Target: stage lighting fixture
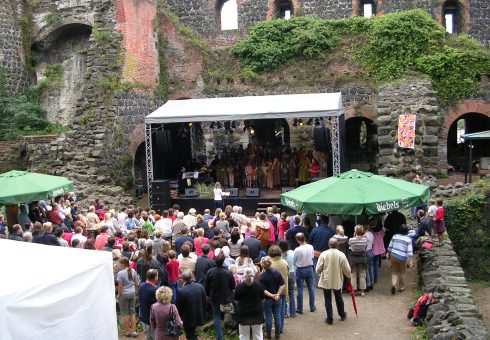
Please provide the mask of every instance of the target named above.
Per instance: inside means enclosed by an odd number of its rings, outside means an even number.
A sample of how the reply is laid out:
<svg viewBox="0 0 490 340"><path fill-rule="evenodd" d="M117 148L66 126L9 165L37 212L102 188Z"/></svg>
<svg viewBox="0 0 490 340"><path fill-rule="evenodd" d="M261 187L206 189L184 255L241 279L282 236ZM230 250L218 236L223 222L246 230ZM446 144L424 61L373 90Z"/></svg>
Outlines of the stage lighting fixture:
<svg viewBox="0 0 490 340"><path fill-rule="evenodd" d="M189 122L188 125L190 127L192 127L193 123L191 122Z"/></svg>
<svg viewBox="0 0 490 340"><path fill-rule="evenodd" d="M304 126L304 123L301 119L299 122L299 126L302 127Z"/></svg>
<svg viewBox="0 0 490 340"><path fill-rule="evenodd" d="M255 132L254 128L251 128L250 130L250 134L253 135L255 134Z"/></svg>

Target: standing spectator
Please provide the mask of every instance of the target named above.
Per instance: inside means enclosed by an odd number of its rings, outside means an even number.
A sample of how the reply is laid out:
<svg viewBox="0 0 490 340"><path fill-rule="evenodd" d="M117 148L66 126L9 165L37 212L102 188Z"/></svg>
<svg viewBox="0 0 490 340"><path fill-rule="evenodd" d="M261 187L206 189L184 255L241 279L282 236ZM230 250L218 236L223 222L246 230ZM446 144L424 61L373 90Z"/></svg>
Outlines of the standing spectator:
<svg viewBox="0 0 490 340"><path fill-rule="evenodd" d="M278 237L280 240L285 239L285 234L289 227L289 222L287 221L287 217L288 217L286 212L282 212L281 215L280 219L278 221L278 226L277 224L278 232Z"/></svg>
<svg viewBox="0 0 490 340"><path fill-rule="evenodd" d="M373 235L373 273L374 283L377 283L378 279L379 269L381 266L382 257L385 255L386 251L384 244L384 229L381 223L372 229Z"/></svg>
<svg viewBox="0 0 490 340"><path fill-rule="evenodd" d="M182 250L182 247L186 241L193 243L193 238L189 236L188 235L188 230L187 226L185 226L181 228L181 232L177 237L174 243L175 243L175 248L177 255L181 255L180 254Z"/></svg>
<svg viewBox="0 0 490 340"><path fill-rule="evenodd" d="M153 252L153 256L155 256L156 257L161 251L162 246L165 241L162 237L162 233L159 229L158 231L155 231L154 238L152 242Z"/></svg>
<svg viewBox="0 0 490 340"><path fill-rule="evenodd" d="M213 260L208 256L210 252L211 248L209 244L205 244L201 247L202 251L202 255L196 260L195 275L196 282L203 285L205 284L205 279L208 272L215 264Z"/></svg>
<svg viewBox="0 0 490 340"><path fill-rule="evenodd" d="M364 225L364 236L367 242L366 247L366 291L370 291L373 289L374 281L374 272L373 261L374 263L373 246L374 236L370 229L371 227L376 225L376 218L371 217L368 225Z"/></svg>
<svg viewBox="0 0 490 340"><path fill-rule="evenodd" d="M155 226L154 224L155 231L160 231L162 234L163 239L168 240L170 240L172 236L172 225L173 221L168 217L169 214L168 210L164 210L160 219L160 220L156 221Z"/></svg>
<svg viewBox="0 0 490 340"><path fill-rule="evenodd" d="M189 270L194 274L195 272L196 260L190 257L191 248L190 247L187 243L182 246L182 258L178 260L179 264L179 273L183 273L185 270Z"/></svg>
<svg viewBox="0 0 490 340"><path fill-rule="evenodd" d="M155 329L155 340L178 340L179 336L166 336L166 330L167 322L170 316L174 317L175 322L178 327L183 327L183 323L181 319L178 311L175 305L171 303L172 295L172 290L168 287L163 286L158 288L156 292L156 296L157 302L152 305L150 311L150 322L151 326Z"/></svg>
<svg viewBox="0 0 490 340"><path fill-rule="evenodd" d="M321 215L320 220L320 224L313 229L309 237L309 243L314 247L314 254L313 265L315 268L319 257L322 252L328 249L328 243L330 238L334 236L334 234L331 229L328 228L328 216L324 215ZM319 277L315 271L315 282L318 283Z"/></svg>
<svg viewBox="0 0 490 340"><path fill-rule="evenodd" d="M152 238L154 234L154 228L152 223L149 219L148 215L146 214L142 216L143 221L141 224L141 229L143 230L147 230L148 232L149 237Z"/></svg>
<svg viewBox="0 0 490 340"><path fill-rule="evenodd" d="M281 332L284 326L284 320L286 313L287 308L286 297L288 293L288 288L289 268L288 264L286 260L282 259L282 253L280 247L276 245L270 247L268 254L271 260L271 268L279 272L283 279L285 287L280 296L280 310Z"/></svg>
<svg viewBox="0 0 490 340"><path fill-rule="evenodd" d="M335 299L338 314L343 322L346 319L347 315L344 309L344 305L341 288L342 288L344 278L350 278L350 267L345 254L337 249L338 243L337 238L333 237L329 240L329 249L321 253L316 266L316 272L320 277L318 286L323 289L327 317L325 322L328 324L333 324L332 293L333 292Z"/></svg>
<svg viewBox="0 0 490 340"><path fill-rule="evenodd" d="M120 311L123 319L126 337L137 337L136 327L135 304L135 296L138 291L138 279L135 271L129 267L129 260L122 256L119 260L119 264L122 268L117 275L118 288L117 289L117 296L119 300Z"/></svg>
<svg viewBox="0 0 490 340"><path fill-rule="evenodd" d="M272 330L272 318L274 318L275 338L279 339L282 332L281 315L281 304L280 300L285 288L285 282L281 274L272 268L272 262L270 257L266 256L261 259L261 264L263 271L260 276L260 283L263 285L267 292L271 293L273 297L266 296L264 303L265 324L266 334L266 338L270 339Z"/></svg>
<svg viewBox="0 0 490 340"><path fill-rule="evenodd" d="M296 269L297 302L297 306L296 313L303 314L303 286L305 282L309 293L309 303L310 311L312 312L316 311L315 302L313 263L314 251L312 246L306 243L305 235L301 233L296 234L296 239L299 245L294 251L294 257L293 262Z"/></svg>
<svg viewBox="0 0 490 340"><path fill-rule="evenodd" d="M237 302L237 308L236 315L239 326L239 330L240 340L249 340L251 335L253 340L263 340L262 329L262 325L264 322L264 312L262 300L266 294L270 298L274 297L272 293L266 293L264 286L260 282L255 282L254 277L255 275L251 268L245 270L244 276L245 280L236 287L234 297Z"/></svg>
<svg viewBox="0 0 490 340"><path fill-rule="evenodd" d="M149 269L157 269L160 281L165 281L167 277L167 273L165 269L161 265L159 261L153 256L153 252L151 243L147 243L149 244L139 251L141 257L137 260L136 265L136 270L141 280L142 281L146 281L146 274Z"/></svg>
<svg viewBox="0 0 490 340"><path fill-rule="evenodd" d="M366 282L366 258L367 240L364 236L364 231L362 225L356 225L354 229L354 237L349 240L349 260L352 272L351 280L354 291L357 289L357 281L359 278L359 287L361 292L361 296L365 296Z"/></svg>
<svg viewBox="0 0 490 340"><path fill-rule="evenodd" d="M196 231L197 236L193 241L195 252L197 256L201 256L202 254L202 247L203 245L208 243L209 241L209 239L205 237L204 236L204 229L202 228L198 228ZM199 219L200 215L199 214L197 218Z"/></svg>
<svg viewBox="0 0 490 340"><path fill-rule="evenodd" d="M289 243L289 248L294 251L299 245L296 236L299 232L303 234L303 236L307 234L308 230L305 227L301 226L301 217L297 214L294 218L294 226L287 231L285 235L285 236Z"/></svg>
<svg viewBox="0 0 490 340"><path fill-rule="evenodd" d="M408 234L409 228L406 224L402 225L400 233L394 235L389 245L388 250L390 257L392 277L392 282L391 293L395 294L397 284L399 292L403 292L405 289L405 271L407 267L412 267L412 258L413 254L412 241Z"/></svg>
<svg viewBox="0 0 490 340"><path fill-rule="evenodd" d="M287 308L285 317L289 316L294 318L296 315L295 300L294 293L294 289L296 280L295 279L294 256L294 251L289 249L289 243L285 240L280 240L279 245L282 252L282 258L287 262L288 266L288 292L289 308Z"/></svg>
<svg viewBox="0 0 490 340"><path fill-rule="evenodd" d="M178 212L172 226L172 245L176 246L175 245L175 242L177 238L181 233L182 229L187 227L186 226L184 222L183 223L184 213L182 212Z"/></svg>
<svg viewBox="0 0 490 340"><path fill-rule="evenodd" d="M177 256L175 251L171 249L168 253L168 256L169 260L166 264L166 269L168 273L168 284L171 289L173 293L172 300L172 302L175 302L177 295L177 291L179 275L179 263L176 258Z"/></svg>
<svg viewBox="0 0 490 340"><path fill-rule="evenodd" d="M155 340L155 330L151 327L150 320L150 310L152 305L157 302L156 297L157 286L159 279L157 270L153 269L149 269L146 275L146 282L140 285L138 289L139 315L139 319L142 323L143 329L145 333L145 340Z"/></svg>
<svg viewBox="0 0 490 340"><path fill-rule="evenodd" d="M248 248L245 244L243 247L242 245L240 252L240 256L237 258L235 263L237 267L237 274L241 276L243 281L246 269L249 268L253 271L254 275L256 274L258 270L257 269L252 258L249 256L249 252Z"/></svg>
<svg viewBox="0 0 490 340"><path fill-rule="evenodd" d="M43 233L38 236L33 238L33 243L39 243L49 245L58 246L60 245L57 238L56 237L52 232L53 228L53 224L50 222L45 222L42 227ZM36 231L36 229L33 230Z"/></svg>
<svg viewBox="0 0 490 340"><path fill-rule="evenodd" d="M24 232L22 236L24 241L27 242L32 243L33 237L31 232L29 231L25 231L27 232Z"/></svg>
<svg viewBox="0 0 490 340"><path fill-rule="evenodd" d="M205 319L206 301L206 293L203 285L194 282L192 272L186 269L182 274L182 278L184 282L183 288L179 289L176 305L184 325L185 334L187 340L197 340L196 328L204 323Z"/></svg>
<svg viewBox="0 0 490 340"><path fill-rule="evenodd" d="M426 232L430 237L432 235L431 220L430 216L427 214L425 214L423 210L418 210L417 212L418 222L419 220L418 225L416 239L417 239L422 236L425 236Z"/></svg>
<svg viewBox="0 0 490 340"><path fill-rule="evenodd" d="M191 208L188 213L189 214L184 216L183 221L189 229L195 226L197 222L196 214L196 210L193 208Z"/></svg>
<svg viewBox="0 0 490 340"><path fill-rule="evenodd" d="M110 236L107 232L108 228L107 226L102 226L100 229L100 234L98 235L97 236L95 240L95 248L98 250L102 250L107 243L107 239L108 240Z"/></svg>
<svg viewBox="0 0 490 340"><path fill-rule="evenodd" d="M230 230L229 221L226 220L226 214L222 212L219 215L219 220L216 221L214 229L222 231L224 237L227 241L230 237Z"/></svg>
<svg viewBox="0 0 490 340"><path fill-rule="evenodd" d="M229 242L228 240L228 245L230 249L230 254L231 258L235 259L240 255L240 251L243 241L237 228L236 228L231 232L231 236Z"/></svg>
<svg viewBox="0 0 490 340"><path fill-rule="evenodd" d="M10 241L11 240L24 242L24 240L22 236L22 228L19 224L15 224L12 228L12 232L9 236Z"/></svg>
<svg viewBox="0 0 490 340"><path fill-rule="evenodd" d="M225 304L229 304L233 302L233 290L235 287L235 282L232 274L227 269L223 267L224 259L224 255L220 254L215 258L216 267L210 269L207 275L205 282L206 295L208 296L208 300L212 308L214 327L215 335L217 340L223 340L223 331L221 325L221 314L220 305Z"/></svg>
<svg viewBox="0 0 490 340"><path fill-rule="evenodd" d="M75 227L75 233L72 237L72 242L75 239L79 239L81 244L82 244L82 247L87 240L87 239L82 233L83 229L80 227Z"/></svg>
<svg viewBox="0 0 490 340"><path fill-rule="evenodd" d="M67 241L63 238L64 232L64 228L62 227L58 227L55 232L55 236L56 236L60 245L60 246L65 247L69 247L69 245Z"/></svg>
<svg viewBox="0 0 490 340"><path fill-rule="evenodd" d="M258 258L260 254L261 248L261 243L256 237L256 232L255 230L251 230L250 235L250 237L245 239L242 243L242 247L247 246L248 248L249 256L254 262L258 261Z"/></svg>
<svg viewBox="0 0 490 340"><path fill-rule="evenodd" d="M443 200L441 199L437 199L436 202L436 208L437 206L436 212L434 218L434 222L435 232L437 233L438 239L438 243L436 246L440 247L443 246L443 239L444 233L446 229L445 226L444 215Z"/></svg>

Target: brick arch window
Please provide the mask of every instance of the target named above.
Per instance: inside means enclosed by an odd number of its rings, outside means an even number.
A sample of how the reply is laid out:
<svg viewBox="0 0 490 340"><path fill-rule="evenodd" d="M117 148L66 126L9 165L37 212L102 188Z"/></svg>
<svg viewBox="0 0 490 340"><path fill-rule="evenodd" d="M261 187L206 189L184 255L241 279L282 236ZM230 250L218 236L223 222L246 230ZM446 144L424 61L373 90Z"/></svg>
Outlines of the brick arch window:
<svg viewBox="0 0 490 340"><path fill-rule="evenodd" d="M275 11L275 18L279 18L288 19L292 17L294 12L294 7L292 1L288 0L276 0L274 5Z"/></svg>
<svg viewBox="0 0 490 340"><path fill-rule="evenodd" d="M221 30L233 30L238 29L238 15L237 0L219 0L216 4L216 17L217 27Z"/></svg>
<svg viewBox="0 0 490 340"><path fill-rule="evenodd" d="M452 34L457 34L461 32L464 24L463 19L462 7L458 0L449 0L445 1L442 7L442 17L443 25L447 33Z"/></svg>

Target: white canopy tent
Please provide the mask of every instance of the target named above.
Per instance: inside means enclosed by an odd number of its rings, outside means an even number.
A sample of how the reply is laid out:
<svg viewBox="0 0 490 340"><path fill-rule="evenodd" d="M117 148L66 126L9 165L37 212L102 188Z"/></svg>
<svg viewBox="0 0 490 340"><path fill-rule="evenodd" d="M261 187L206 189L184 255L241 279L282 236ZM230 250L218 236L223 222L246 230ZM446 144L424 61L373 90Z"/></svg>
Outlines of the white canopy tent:
<svg viewBox="0 0 490 340"><path fill-rule="evenodd" d="M151 200L151 184L153 180L153 161L152 142L153 124L227 121L236 120L309 118L324 117L330 121L330 128L333 160L332 165L334 174L340 173L340 139L339 130L340 118L343 114L342 93L316 93L314 94L297 94L214 98L179 100L171 100L145 118L146 134L147 177L148 183L149 196Z"/></svg>
<svg viewBox="0 0 490 340"><path fill-rule="evenodd" d="M0 240L0 255L4 260L1 267L4 274L0 291L0 338L5 340L44 339L59 340L66 339L117 339L118 335L116 315L112 256L110 252L95 251L60 247L6 240Z"/></svg>

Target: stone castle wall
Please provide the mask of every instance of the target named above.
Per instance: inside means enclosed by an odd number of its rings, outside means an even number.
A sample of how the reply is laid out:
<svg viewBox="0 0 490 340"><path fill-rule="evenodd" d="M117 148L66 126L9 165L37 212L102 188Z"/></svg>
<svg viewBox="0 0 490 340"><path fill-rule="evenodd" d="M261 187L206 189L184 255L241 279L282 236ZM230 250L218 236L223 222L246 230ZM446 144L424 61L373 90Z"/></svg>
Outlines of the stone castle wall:
<svg viewBox="0 0 490 340"><path fill-rule="evenodd" d="M22 43L22 33L20 25L20 18L23 14L23 9L21 5L15 1L7 0L0 0L0 70L3 70L5 81L5 89L8 94L13 94L22 91L28 86L29 82L25 69L25 55Z"/></svg>

